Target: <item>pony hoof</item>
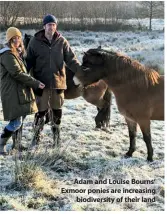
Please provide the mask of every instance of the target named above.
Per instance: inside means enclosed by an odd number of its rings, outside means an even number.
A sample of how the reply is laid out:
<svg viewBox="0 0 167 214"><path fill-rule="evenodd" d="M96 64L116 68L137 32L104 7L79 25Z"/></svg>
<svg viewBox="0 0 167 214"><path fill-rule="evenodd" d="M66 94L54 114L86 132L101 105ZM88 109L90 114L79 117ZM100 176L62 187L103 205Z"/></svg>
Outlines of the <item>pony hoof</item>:
<svg viewBox="0 0 167 214"><path fill-rule="evenodd" d="M94 128L100 129L103 127L100 125L96 125L96 127Z"/></svg>
<svg viewBox="0 0 167 214"><path fill-rule="evenodd" d="M148 163L149 162L153 162L153 158L147 158Z"/></svg>
<svg viewBox="0 0 167 214"><path fill-rule="evenodd" d="M131 155L128 151L124 156L126 158L131 158L132 157L132 153Z"/></svg>
<svg viewBox="0 0 167 214"><path fill-rule="evenodd" d="M126 153L124 156L125 159L131 158L132 156L131 154L131 156Z"/></svg>

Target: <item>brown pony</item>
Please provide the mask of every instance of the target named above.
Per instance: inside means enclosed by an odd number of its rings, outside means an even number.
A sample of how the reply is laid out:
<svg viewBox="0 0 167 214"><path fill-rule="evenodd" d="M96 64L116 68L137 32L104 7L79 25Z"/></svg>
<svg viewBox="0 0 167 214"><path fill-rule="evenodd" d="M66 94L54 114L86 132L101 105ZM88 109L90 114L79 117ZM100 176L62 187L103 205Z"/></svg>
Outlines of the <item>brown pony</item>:
<svg viewBox="0 0 167 214"><path fill-rule="evenodd" d="M137 123L140 126L147 149L148 154L147 161L153 161L153 150L151 142L150 120L164 120L164 76L159 75L159 73L152 69L144 66L137 61L130 58L119 53L97 49L89 49L85 54L83 58L83 66L87 68L83 71L79 73L74 77L74 82L78 79L85 85L87 85L97 81L103 79L112 91L114 93L119 111L124 116L127 123L129 132L130 144L129 150L126 154L126 157L131 157L136 148L136 133Z"/></svg>

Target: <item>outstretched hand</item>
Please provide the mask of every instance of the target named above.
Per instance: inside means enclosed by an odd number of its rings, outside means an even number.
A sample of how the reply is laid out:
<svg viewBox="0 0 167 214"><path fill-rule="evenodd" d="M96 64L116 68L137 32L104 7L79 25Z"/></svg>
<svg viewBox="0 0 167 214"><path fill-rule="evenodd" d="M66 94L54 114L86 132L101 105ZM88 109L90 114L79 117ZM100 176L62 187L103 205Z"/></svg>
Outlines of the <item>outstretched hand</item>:
<svg viewBox="0 0 167 214"><path fill-rule="evenodd" d="M40 83L38 88L42 89L45 88L45 84L41 83Z"/></svg>
<svg viewBox="0 0 167 214"><path fill-rule="evenodd" d="M91 70L91 68L82 66L82 71L85 72L90 72Z"/></svg>

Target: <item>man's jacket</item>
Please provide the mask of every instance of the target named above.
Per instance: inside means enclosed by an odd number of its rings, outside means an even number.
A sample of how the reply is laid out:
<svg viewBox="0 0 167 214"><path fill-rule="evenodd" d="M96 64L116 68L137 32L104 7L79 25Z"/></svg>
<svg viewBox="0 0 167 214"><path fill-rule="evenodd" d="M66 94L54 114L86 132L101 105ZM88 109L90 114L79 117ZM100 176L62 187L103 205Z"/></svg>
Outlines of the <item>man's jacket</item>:
<svg viewBox="0 0 167 214"><path fill-rule="evenodd" d="M69 44L67 40L57 32L54 35L51 44L49 42L46 38L45 36L45 32L46 31L42 30L38 32L37 32L31 40L27 49L27 58L26 60L28 68L31 69L32 67L32 73L34 77L35 78L43 83L44 83L46 88L65 89L67 88L66 83L66 78L65 65L71 69L74 73L78 71L77 70L81 68L79 62L71 49Z"/></svg>

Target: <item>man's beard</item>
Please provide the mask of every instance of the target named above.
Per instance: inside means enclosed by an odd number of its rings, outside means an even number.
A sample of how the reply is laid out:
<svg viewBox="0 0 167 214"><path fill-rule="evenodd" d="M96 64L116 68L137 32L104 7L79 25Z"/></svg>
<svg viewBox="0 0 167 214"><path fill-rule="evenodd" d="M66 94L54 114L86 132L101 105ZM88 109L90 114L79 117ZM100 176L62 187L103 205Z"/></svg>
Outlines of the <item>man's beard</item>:
<svg viewBox="0 0 167 214"><path fill-rule="evenodd" d="M55 32L56 31L47 30L49 31L45 32L45 35L48 40L52 40L53 36Z"/></svg>
<svg viewBox="0 0 167 214"><path fill-rule="evenodd" d="M54 35L55 31L51 31L51 30L47 32L48 36L52 37Z"/></svg>

